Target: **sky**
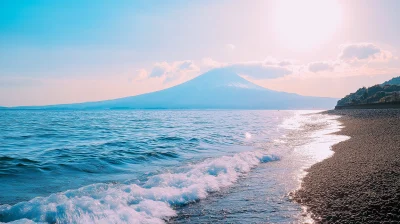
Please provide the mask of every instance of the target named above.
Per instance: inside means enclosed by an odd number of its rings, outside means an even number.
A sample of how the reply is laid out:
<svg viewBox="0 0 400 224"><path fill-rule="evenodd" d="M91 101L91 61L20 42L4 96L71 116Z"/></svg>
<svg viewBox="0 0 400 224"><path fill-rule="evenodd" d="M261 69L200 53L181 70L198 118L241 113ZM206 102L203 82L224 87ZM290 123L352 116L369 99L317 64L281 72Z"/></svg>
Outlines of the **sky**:
<svg viewBox="0 0 400 224"><path fill-rule="evenodd" d="M60 104L104 100L136 95L163 89L180 84L214 68L229 67L248 80L266 88L310 96L342 97L364 86L370 86L400 75L400 13L400 2L396 0L292 0L195 0L191 1L171 0L90 1L80 0L1 0L0 5L0 106Z"/></svg>

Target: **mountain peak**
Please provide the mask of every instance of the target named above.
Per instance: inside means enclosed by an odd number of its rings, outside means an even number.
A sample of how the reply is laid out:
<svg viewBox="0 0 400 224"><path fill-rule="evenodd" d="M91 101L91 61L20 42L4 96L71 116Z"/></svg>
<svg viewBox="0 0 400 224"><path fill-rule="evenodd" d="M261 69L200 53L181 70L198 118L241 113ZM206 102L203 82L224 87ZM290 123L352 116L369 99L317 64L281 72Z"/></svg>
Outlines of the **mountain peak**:
<svg viewBox="0 0 400 224"><path fill-rule="evenodd" d="M264 88L253 83L248 81L235 72L231 71L230 69L224 68L218 68L209 71L183 84L184 85L192 86L198 88L207 88L226 87L237 88L256 89L260 90Z"/></svg>

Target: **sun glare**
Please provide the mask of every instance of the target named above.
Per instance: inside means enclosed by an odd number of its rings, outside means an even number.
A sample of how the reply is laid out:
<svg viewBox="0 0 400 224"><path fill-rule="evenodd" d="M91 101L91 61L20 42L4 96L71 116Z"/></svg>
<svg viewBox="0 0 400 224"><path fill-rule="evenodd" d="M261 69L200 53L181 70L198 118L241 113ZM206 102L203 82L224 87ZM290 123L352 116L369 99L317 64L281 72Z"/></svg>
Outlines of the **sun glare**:
<svg viewBox="0 0 400 224"><path fill-rule="evenodd" d="M281 44L290 48L301 50L310 50L328 41L332 38L334 34L341 22L341 8L338 2L334 0L307 0L303 1L287 0L280 0L276 2L274 11L275 15L274 17L275 30L278 40L282 42Z"/></svg>

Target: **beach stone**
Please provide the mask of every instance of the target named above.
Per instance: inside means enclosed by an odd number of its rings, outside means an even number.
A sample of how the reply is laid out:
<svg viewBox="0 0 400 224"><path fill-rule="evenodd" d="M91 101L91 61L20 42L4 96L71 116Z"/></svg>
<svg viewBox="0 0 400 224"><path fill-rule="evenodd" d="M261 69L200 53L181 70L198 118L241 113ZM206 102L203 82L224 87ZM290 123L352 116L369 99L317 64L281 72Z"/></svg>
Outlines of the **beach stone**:
<svg viewBox="0 0 400 224"><path fill-rule="evenodd" d="M317 217L322 217L315 223L399 223L400 219L400 109L381 109L377 110L348 110L330 111L325 113L343 116L339 119L346 127L337 134L350 136L350 139L333 146L334 155L308 169L308 174L303 180L302 187L293 196L294 200L309 207L310 211Z"/></svg>

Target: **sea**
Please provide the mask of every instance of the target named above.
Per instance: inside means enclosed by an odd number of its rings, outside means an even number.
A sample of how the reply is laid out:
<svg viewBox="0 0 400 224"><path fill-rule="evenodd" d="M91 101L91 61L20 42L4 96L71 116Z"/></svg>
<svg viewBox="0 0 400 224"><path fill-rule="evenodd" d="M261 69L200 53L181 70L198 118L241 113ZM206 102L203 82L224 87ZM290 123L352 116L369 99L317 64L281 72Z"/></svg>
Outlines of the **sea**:
<svg viewBox="0 0 400 224"><path fill-rule="evenodd" d="M0 110L0 223L309 223L313 222L305 208L291 200L290 194L299 188L308 168L332 155L331 146L349 137L333 134L342 128L339 117L314 111L235 110L66 110Z"/></svg>

